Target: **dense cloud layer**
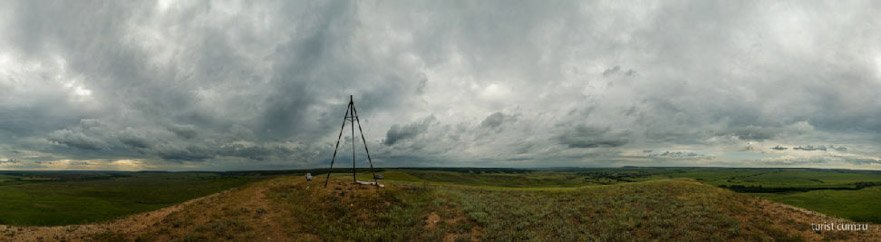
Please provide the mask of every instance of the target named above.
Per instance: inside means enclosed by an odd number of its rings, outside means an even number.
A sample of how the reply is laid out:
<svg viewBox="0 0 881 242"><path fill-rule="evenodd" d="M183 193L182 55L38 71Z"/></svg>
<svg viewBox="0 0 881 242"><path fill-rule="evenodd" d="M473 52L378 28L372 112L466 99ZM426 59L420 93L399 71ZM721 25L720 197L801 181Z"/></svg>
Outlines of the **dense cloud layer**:
<svg viewBox="0 0 881 242"><path fill-rule="evenodd" d="M881 6L871 2L662 2L358 1L161 1L153 2L3 1L0 9L0 169L160 169L183 170L278 169L326 166L329 162L350 95L354 96L371 154L378 166L493 166L520 167L652 165L837 167L881 169L881 99L876 98L881 86ZM340 147L350 149L351 130L346 129ZM340 159L351 159L350 153L342 152Z"/></svg>

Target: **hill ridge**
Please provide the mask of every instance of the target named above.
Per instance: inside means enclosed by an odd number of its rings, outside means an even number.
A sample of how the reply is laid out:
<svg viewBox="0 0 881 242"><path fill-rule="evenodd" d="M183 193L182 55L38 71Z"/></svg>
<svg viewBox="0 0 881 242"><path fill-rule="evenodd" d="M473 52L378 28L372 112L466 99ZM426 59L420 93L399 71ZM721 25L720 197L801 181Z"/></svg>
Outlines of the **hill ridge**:
<svg viewBox="0 0 881 242"><path fill-rule="evenodd" d="M492 240L517 238L552 239L643 239L670 236L698 236L689 239L764 240L769 239L824 240L864 240L881 237L879 227L872 223L870 231L811 231L810 223L847 223L851 221L804 209L736 193L688 179L667 179L560 190L496 190L474 187L466 189L434 184L387 183L387 189L352 185L340 179L332 179L330 188L322 188L316 183L307 183L299 177L286 176L256 182L153 211L133 215L107 222L92 224L42 227L28 226L24 227L0 225L0 241L25 241L156 240L303 240L307 241L365 239L398 240ZM581 212L594 220L582 220L577 217L567 217L575 227L553 230L574 232L574 234L553 234L542 228L525 227L519 230L506 231L496 224L505 222L492 219L492 213L507 213L482 202L502 197L522 198L538 206L552 206L541 215L551 219L569 216L553 206L582 203L607 204L603 209L578 208L570 211ZM657 228L669 219L687 221L725 221L706 225L721 227L698 231L700 224L673 224L666 228ZM632 231L630 235L602 234L596 227L601 225L624 231ZM336 230L344 221L334 221L341 218L353 219L363 224ZM537 213L513 211L527 220ZM676 211L696 212L697 218L688 218L686 214L675 214ZM495 201L503 206L516 206L519 202ZM648 202L641 198L657 198L660 202ZM560 199L543 202L535 198ZM715 203L727 201L730 208ZM390 215L409 214L398 219ZM389 224L401 227L397 232Z"/></svg>

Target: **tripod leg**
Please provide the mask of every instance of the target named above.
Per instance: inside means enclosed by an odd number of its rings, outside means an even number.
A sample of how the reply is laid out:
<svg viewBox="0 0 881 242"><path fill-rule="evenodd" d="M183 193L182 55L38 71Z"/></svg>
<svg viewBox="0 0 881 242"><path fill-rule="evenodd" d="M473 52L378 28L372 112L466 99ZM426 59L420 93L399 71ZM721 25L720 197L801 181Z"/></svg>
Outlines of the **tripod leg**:
<svg viewBox="0 0 881 242"><path fill-rule="evenodd" d="M359 118L358 117L356 109L354 105L352 105L352 111L356 121L358 125L359 131L361 133L362 141L364 145L365 151L367 155L370 166L370 170L373 176L374 183L378 186L379 184L377 180L375 172L372 164L372 160L370 156L369 151L367 147L365 136L364 136L362 127L361 127Z"/></svg>
<svg viewBox="0 0 881 242"><path fill-rule="evenodd" d="M330 168L326 177L325 185L324 185L326 188L329 180L329 177L332 172L332 170L335 159L339 145L342 133L344 129L345 123L345 119L349 114L349 110L350 108L347 108L346 114L345 114L343 123L342 124L340 132L338 136L338 139L335 146L335 150L334 151ZM351 108L351 103L350 102L350 106Z"/></svg>
<svg viewBox="0 0 881 242"><path fill-rule="evenodd" d="M352 148L352 165L353 165L352 169L353 183L357 183L356 174L355 152L355 147L354 126L354 113L350 111L351 115L350 117L351 127L351 132L352 138L351 136ZM354 105L350 95L350 109L354 110Z"/></svg>

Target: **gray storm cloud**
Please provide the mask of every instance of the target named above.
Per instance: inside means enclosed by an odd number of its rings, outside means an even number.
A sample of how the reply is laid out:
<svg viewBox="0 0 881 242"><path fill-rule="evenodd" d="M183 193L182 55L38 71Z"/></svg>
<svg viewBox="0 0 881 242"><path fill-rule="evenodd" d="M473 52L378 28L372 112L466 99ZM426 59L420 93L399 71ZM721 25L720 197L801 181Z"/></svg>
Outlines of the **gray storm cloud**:
<svg viewBox="0 0 881 242"><path fill-rule="evenodd" d="M203 1L74 2L66 1L3 1L0 10L0 169L77 169L76 164L102 164L112 170L116 160L134 160L127 169L213 170L324 167L332 154L349 96L353 94L372 155L380 166L590 166L657 165L790 166L880 169L881 104L876 97L881 85L881 28L880 5L870 2L787 2L635 1L631 2L533 1L293 1L271 2Z"/></svg>
<svg viewBox="0 0 881 242"><path fill-rule="evenodd" d="M393 145L398 142L404 140L413 138L420 134L424 132L435 122L435 118L431 116L420 121L409 124L403 126L395 124L390 127L386 134L386 137L383 142L386 145Z"/></svg>
<svg viewBox="0 0 881 242"><path fill-rule="evenodd" d="M560 143L572 148L586 148L609 147L618 147L626 144L627 142L621 134L610 134L608 129L593 128L593 127L578 126L564 133L559 136Z"/></svg>

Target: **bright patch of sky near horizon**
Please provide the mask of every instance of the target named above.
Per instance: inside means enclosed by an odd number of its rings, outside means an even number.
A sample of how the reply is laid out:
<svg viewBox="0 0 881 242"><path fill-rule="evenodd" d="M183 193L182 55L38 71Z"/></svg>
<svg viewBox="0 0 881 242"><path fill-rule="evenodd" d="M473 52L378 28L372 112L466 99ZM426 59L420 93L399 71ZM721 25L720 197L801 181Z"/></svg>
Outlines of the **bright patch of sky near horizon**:
<svg viewBox="0 0 881 242"><path fill-rule="evenodd" d="M181 1L85 2L63 1L3 1L0 10L0 169L218 170L316 168L328 165L350 93L354 97L376 166L475 166L512 167L596 166L711 166L881 169L881 15L881 4L869 1L553 1ZM339 159L350 160L347 149Z"/></svg>

